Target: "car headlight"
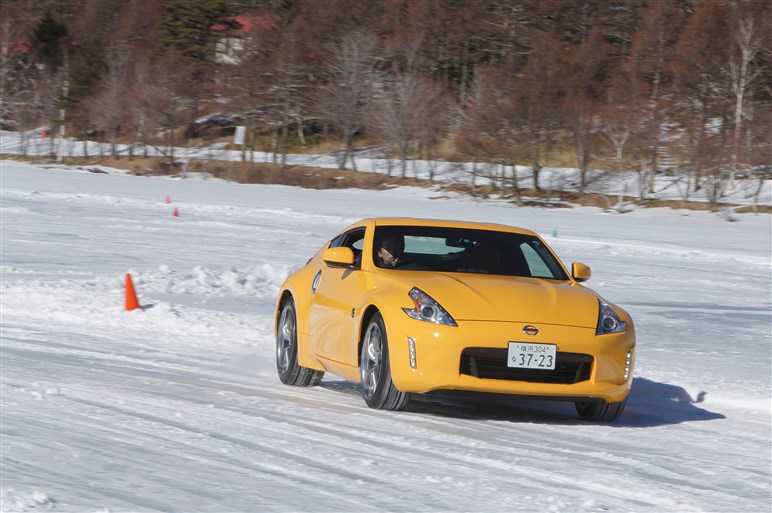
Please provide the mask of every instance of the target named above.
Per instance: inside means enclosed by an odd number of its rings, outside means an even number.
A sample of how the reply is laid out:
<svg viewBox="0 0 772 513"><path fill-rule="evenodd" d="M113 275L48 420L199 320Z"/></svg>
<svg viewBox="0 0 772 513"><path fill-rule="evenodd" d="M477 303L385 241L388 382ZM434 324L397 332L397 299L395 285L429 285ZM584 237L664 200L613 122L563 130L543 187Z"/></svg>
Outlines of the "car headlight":
<svg viewBox="0 0 772 513"><path fill-rule="evenodd" d="M414 286L408 294L413 301L415 306L412 308L403 308L406 314L414 319L439 324L451 326L457 326L456 322L446 310L427 294Z"/></svg>
<svg viewBox="0 0 772 513"><path fill-rule="evenodd" d="M596 333L597 335L623 332L626 328L626 323L620 320L618 316L611 306L602 299L599 299L599 315Z"/></svg>

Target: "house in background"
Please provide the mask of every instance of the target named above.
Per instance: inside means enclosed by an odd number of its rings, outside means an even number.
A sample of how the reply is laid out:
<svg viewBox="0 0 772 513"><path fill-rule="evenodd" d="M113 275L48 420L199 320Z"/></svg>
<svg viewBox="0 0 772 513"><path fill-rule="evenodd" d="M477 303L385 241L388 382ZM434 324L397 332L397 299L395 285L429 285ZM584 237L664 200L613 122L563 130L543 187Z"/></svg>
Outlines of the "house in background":
<svg viewBox="0 0 772 513"><path fill-rule="evenodd" d="M239 23L239 28L231 29L223 24L217 24L212 26L212 31L217 32L224 32L228 35L220 39L216 46L216 54L215 58L216 62L226 64L238 64L249 46L248 44L258 30L272 30L277 28L275 24L267 18L261 17L234 16L225 18Z"/></svg>

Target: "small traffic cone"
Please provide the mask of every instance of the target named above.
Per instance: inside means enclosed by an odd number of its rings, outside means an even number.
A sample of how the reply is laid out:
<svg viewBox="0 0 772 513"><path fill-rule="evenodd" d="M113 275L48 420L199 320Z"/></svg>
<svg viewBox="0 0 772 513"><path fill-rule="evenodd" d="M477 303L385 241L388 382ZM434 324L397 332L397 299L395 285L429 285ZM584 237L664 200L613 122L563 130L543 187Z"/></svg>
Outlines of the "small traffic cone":
<svg viewBox="0 0 772 513"><path fill-rule="evenodd" d="M179 217L179 212L177 207L175 207L175 209L173 211L173 216L175 217Z"/></svg>
<svg viewBox="0 0 772 513"><path fill-rule="evenodd" d="M137 299L136 294L132 280L131 275L127 272L125 280L126 293L125 304L125 310L128 311L136 309L142 309Z"/></svg>

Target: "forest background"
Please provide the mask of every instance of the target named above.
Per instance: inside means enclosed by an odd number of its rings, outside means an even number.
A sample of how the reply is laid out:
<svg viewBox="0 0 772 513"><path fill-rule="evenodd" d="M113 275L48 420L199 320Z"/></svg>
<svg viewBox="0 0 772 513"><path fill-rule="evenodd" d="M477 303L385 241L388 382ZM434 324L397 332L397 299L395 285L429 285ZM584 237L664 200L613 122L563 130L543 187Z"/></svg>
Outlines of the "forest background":
<svg viewBox="0 0 772 513"><path fill-rule="evenodd" d="M637 196L644 201L652 193L657 173L677 173L685 183L684 200L699 192L714 204L740 179L757 181L759 190L772 176L772 6L767 0L7 0L0 2L0 119L3 129L21 132L22 138L65 137L103 141L112 160L143 158L152 147L174 162L174 147L217 143L241 150L244 163L254 162L253 151L271 151L275 168L284 169L288 152L335 153L340 168L357 171L356 156L365 153L386 159L388 176L407 180L410 160L472 162L476 173L489 174L495 184L519 194L517 166L528 166L533 194L540 190L540 173L547 165L577 168L576 191L583 193L594 167L638 175ZM69 157L61 144L51 146L59 161Z"/></svg>

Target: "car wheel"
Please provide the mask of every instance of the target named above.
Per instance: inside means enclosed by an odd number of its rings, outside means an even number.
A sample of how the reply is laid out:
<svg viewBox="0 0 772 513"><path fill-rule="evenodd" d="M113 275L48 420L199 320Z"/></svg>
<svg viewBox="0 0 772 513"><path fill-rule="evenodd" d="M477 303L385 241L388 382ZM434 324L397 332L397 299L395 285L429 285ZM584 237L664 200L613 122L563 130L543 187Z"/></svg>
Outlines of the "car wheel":
<svg viewBox="0 0 772 513"><path fill-rule="evenodd" d="M360 373L363 398L368 406L375 409L392 410L400 410L406 406L409 394L398 391L391 379L387 333L380 312L374 314L367 326L363 340L360 358Z"/></svg>
<svg viewBox="0 0 772 513"><path fill-rule="evenodd" d="M576 402L575 406L578 413L581 418L586 420L610 422L618 418L623 411L626 405L627 399L615 403L599 402Z"/></svg>
<svg viewBox="0 0 772 513"><path fill-rule="evenodd" d="M315 386L319 384L324 376L324 372L300 366L298 362L297 328L294 301L289 297L282 303L277 325L276 346L276 362L278 374L282 383L297 386Z"/></svg>

